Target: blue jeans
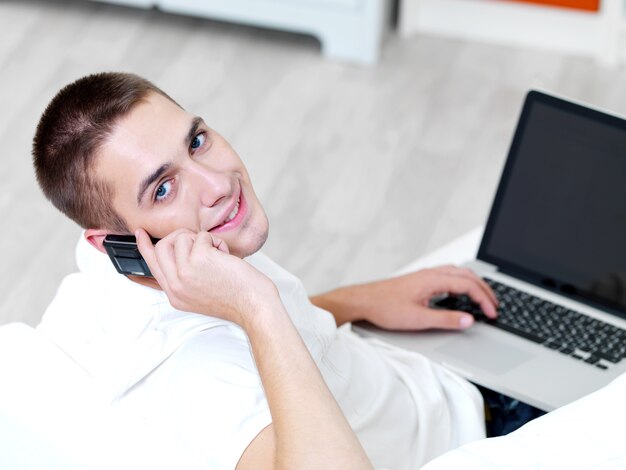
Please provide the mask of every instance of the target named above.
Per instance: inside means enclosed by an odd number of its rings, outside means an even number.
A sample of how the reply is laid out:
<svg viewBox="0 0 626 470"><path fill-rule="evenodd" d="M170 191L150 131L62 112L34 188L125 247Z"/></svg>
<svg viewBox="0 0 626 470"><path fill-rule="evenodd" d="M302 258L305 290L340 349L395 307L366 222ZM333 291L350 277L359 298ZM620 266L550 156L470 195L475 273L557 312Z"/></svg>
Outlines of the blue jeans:
<svg viewBox="0 0 626 470"><path fill-rule="evenodd" d="M532 420L545 414L546 412L520 401L494 391L478 386L483 397L486 409L486 423L487 437L495 437L505 435L517 429Z"/></svg>

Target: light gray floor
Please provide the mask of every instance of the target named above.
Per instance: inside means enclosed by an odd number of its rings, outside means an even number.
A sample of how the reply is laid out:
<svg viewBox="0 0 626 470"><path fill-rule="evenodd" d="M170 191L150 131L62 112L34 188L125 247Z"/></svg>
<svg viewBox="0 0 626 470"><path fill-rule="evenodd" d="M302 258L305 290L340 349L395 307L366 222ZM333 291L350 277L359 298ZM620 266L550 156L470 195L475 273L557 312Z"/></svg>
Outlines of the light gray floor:
<svg viewBox="0 0 626 470"><path fill-rule="evenodd" d="M0 323L19 320L36 325L63 276L74 270L73 250L80 230L49 205L37 188L30 162L30 141L39 115L59 87L85 74L109 69L137 72L156 82L189 110L203 116L208 123L227 137L246 161L273 226L266 252L302 278L311 292L380 277L485 221L522 100L529 87L540 86L622 113L626 112L625 70L608 70L590 60L544 52L418 36L405 40L391 34L386 41L379 66L368 69L325 61L319 54L319 44L311 38L146 11L75 1L15 1L0 2L0 140L2 147L2 187L0 205L3 233L0 239Z"/></svg>

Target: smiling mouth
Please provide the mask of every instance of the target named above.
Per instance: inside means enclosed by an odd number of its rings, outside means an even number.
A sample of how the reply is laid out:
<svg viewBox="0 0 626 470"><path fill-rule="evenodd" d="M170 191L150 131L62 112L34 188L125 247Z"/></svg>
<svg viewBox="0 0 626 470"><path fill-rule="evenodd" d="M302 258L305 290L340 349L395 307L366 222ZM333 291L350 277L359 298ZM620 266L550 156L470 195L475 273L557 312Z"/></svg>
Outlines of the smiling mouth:
<svg viewBox="0 0 626 470"><path fill-rule="evenodd" d="M240 203L240 199L238 199L235 206L231 212L221 225L223 225L229 222L235 218L239 211Z"/></svg>
<svg viewBox="0 0 626 470"><path fill-rule="evenodd" d="M216 226L209 230L210 231L221 228L230 222L235 219L239 212L241 201L241 194L240 196L231 212L229 214L224 220L222 223Z"/></svg>

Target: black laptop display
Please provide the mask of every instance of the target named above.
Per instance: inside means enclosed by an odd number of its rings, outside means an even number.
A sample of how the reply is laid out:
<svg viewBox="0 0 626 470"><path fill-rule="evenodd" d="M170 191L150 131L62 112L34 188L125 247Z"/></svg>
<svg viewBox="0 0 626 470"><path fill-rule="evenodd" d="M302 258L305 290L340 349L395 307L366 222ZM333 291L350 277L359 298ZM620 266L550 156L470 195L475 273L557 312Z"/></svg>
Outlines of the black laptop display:
<svg viewBox="0 0 626 470"><path fill-rule="evenodd" d="M626 319L626 120L535 91L531 91L525 103L477 258L498 266L501 271L589 304L601 305Z"/></svg>

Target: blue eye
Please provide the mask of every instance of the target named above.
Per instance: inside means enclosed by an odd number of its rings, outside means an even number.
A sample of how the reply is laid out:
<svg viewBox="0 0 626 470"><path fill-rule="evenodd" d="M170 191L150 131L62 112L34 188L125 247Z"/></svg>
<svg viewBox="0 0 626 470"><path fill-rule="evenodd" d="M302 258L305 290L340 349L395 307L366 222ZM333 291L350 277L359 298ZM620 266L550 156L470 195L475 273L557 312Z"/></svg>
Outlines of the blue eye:
<svg viewBox="0 0 626 470"><path fill-rule="evenodd" d="M166 181L160 185L157 189L155 193L155 200L156 202L160 202L164 200L169 196L171 189L171 181Z"/></svg>
<svg viewBox="0 0 626 470"><path fill-rule="evenodd" d="M198 134L197 134L192 141L190 145L191 150L196 150L201 147L204 143L206 139L205 133L203 132Z"/></svg>

